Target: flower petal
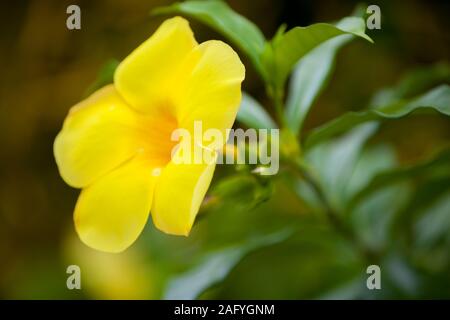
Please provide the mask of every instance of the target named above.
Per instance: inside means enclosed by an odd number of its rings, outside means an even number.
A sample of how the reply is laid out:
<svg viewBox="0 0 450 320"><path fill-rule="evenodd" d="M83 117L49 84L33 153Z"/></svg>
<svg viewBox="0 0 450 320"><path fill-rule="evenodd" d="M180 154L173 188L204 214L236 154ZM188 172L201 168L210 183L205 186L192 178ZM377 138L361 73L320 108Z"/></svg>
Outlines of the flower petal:
<svg viewBox="0 0 450 320"><path fill-rule="evenodd" d="M130 158L136 153L138 140L135 136L134 128L137 122L136 113L126 105L112 85L100 90L71 109L61 131L55 139L54 148L54 154L61 175L68 185L79 188L87 186L100 177Z"/></svg>
<svg viewBox="0 0 450 320"><path fill-rule="evenodd" d="M152 169L140 158L134 158L97 181L92 185L82 190L75 209L74 219L77 232L81 240L88 246L98 250L109 252L120 252L130 246L137 238L145 226L151 207L154 185L157 178L152 175Z"/></svg>
<svg viewBox="0 0 450 320"><path fill-rule="evenodd" d="M201 120L202 124L204 130L211 128L222 130L229 128L233 125L239 106L241 98L241 83L245 77L245 68L235 51L228 45L220 41L213 40L202 43L193 50L185 63L186 69L191 69L182 71L179 80L181 86L179 91L175 92L176 98L177 116L180 126L189 130L192 129L194 121Z"/></svg>
<svg viewBox="0 0 450 320"><path fill-rule="evenodd" d="M196 164L176 163L172 161L163 169L155 187L152 209L152 218L154 223L157 228L169 234L180 235L188 235L191 229L201 204L211 182L213 175L216 163L215 161L207 162Z"/></svg>
<svg viewBox="0 0 450 320"><path fill-rule="evenodd" d="M197 43L187 21L180 17L175 17L164 22L152 36L129 55L118 67L115 73L114 80L116 87L126 101L139 110L146 112L152 112L154 108L161 106L166 107L166 99L170 94L176 82L175 76L185 58L192 49L197 46Z"/></svg>

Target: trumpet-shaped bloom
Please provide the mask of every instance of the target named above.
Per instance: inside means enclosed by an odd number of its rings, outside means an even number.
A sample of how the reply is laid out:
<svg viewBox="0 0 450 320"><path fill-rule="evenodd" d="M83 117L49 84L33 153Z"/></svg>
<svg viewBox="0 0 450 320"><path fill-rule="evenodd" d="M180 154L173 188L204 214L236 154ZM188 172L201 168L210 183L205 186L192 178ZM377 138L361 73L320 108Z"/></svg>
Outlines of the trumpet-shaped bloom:
<svg viewBox="0 0 450 320"><path fill-rule="evenodd" d="M173 131L180 128L193 131L194 121L201 121L204 129L215 128L224 132L234 123L241 96L241 83L244 79L245 69L239 58L232 48L220 41L208 41L198 44L195 39L187 21L179 16L164 22L153 35L126 58L117 68L114 77L114 84L104 87L71 109L54 144L54 153L61 176L70 186L82 189L75 208L74 219L77 232L82 241L90 247L107 252L120 252L132 244L143 230L150 212L156 227L167 233L177 235L188 235L212 178L216 162L188 163L178 163L172 160L172 152L177 143L171 139ZM215 153L215 150L204 148L205 152ZM196 141L202 146L204 141Z"/></svg>

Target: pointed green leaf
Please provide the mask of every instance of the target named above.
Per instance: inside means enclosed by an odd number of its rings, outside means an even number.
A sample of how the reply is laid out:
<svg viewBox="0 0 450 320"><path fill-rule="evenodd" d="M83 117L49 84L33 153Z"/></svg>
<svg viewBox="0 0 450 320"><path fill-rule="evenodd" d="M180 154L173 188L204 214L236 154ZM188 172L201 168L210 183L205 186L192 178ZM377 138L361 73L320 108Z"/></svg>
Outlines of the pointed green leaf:
<svg viewBox="0 0 450 320"><path fill-rule="evenodd" d="M328 78L332 70L334 62L334 58L339 48L351 39L349 36L344 35L328 41L312 51L300 61L293 72L291 81L289 87L289 95L286 104L286 118L289 126L294 133L298 133L302 126L308 112L311 106L325 85Z"/></svg>
<svg viewBox="0 0 450 320"><path fill-rule="evenodd" d="M381 172L384 172L393 168L397 165L397 161L395 151L391 145L385 144L379 144L375 145L370 145L364 150L356 163L350 178L347 183L345 190L346 202L353 196L368 185L373 178Z"/></svg>
<svg viewBox="0 0 450 320"><path fill-rule="evenodd" d="M418 68L407 73L395 86L381 90L375 94L371 101L370 106L380 106L389 104L401 99L411 98L443 83L450 84L450 65L446 62L441 62L433 65Z"/></svg>
<svg viewBox="0 0 450 320"><path fill-rule="evenodd" d="M344 201L346 198L346 188L353 173L366 141L375 133L378 127L377 122L362 124L344 135L333 140L322 143L307 151L305 156L307 161L311 166L316 176L328 199L335 209L341 209L344 205Z"/></svg>
<svg viewBox="0 0 450 320"><path fill-rule="evenodd" d="M445 115L450 115L450 86L446 85L442 85L414 99L406 101L401 101L385 106L358 112L350 112L343 115L313 130L306 138L304 147L309 148L316 144L329 138L334 135L341 133L361 123L375 120L396 119L406 116L415 111L423 111L434 110Z"/></svg>
<svg viewBox="0 0 450 320"><path fill-rule="evenodd" d="M333 70L336 55L340 48L352 40L355 37L351 35L341 35L327 41L315 48L300 60L295 67L292 76L289 87L289 93L286 103L286 118L289 126L294 133L298 133L311 106L324 87L327 83ZM342 29L350 31L355 30L364 33L365 25L363 19L344 18L336 26Z"/></svg>
<svg viewBox="0 0 450 320"><path fill-rule="evenodd" d="M349 207L353 207L371 194L392 184L405 180L419 176L436 175L441 177L450 176L450 149L443 149L431 158L419 163L404 167L398 167L385 170L378 173L372 177L369 183L368 183L354 195L349 204Z"/></svg>
<svg viewBox="0 0 450 320"><path fill-rule="evenodd" d="M265 78L278 90L282 89L287 78L298 61L316 47L326 41L338 36L348 34L352 34L366 39L372 41L364 32L364 28L361 29L361 25L365 22L360 18L350 17L345 19L339 27L330 24L322 23L315 24L305 27L296 27L290 30L281 36L277 36L274 40L266 46L262 58L263 67L265 68Z"/></svg>

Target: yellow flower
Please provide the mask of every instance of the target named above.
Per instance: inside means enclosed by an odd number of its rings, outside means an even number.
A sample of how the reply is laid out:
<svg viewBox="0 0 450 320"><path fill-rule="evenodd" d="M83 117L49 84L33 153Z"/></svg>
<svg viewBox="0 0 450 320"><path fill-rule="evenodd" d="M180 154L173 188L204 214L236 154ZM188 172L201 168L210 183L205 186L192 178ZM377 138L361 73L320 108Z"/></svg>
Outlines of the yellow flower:
<svg viewBox="0 0 450 320"><path fill-rule="evenodd" d="M179 16L165 21L153 35L126 58L118 67L114 76L114 84L104 87L71 109L54 144L54 154L62 178L71 186L82 189L75 208L74 219L77 232L82 241L90 247L106 252L120 252L132 244L142 231L151 212L155 227L167 233L177 235L188 235L213 175L215 163L178 163L171 160L171 153L177 142L171 140L171 134L178 127L193 131L194 121L201 121L204 129L215 128L224 132L233 125L241 97L240 87L245 75L245 69L236 53L225 43L218 41L208 41L198 44L195 39L187 21Z"/></svg>

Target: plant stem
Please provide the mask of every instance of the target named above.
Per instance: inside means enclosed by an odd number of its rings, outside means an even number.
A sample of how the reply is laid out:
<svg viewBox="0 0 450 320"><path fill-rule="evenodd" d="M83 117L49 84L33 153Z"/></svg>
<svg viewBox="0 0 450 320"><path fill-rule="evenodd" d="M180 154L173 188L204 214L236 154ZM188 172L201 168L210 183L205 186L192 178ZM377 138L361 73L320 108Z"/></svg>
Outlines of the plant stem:
<svg viewBox="0 0 450 320"><path fill-rule="evenodd" d="M354 230L343 221L340 216L335 210L328 200L320 185L311 172L302 162L298 157L293 161L288 161L295 169L294 171L302 177L306 183L308 183L315 193L325 209L325 215L330 224L334 227L335 230L351 243L356 246L357 250L361 253L362 258L369 264L379 262L379 253L370 248L365 246L360 240ZM274 85L269 84L266 88L267 94L272 100L275 107L276 115L281 129L288 128L287 122L283 108L283 90L280 90Z"/></svg>
<svg viewBox="0 0 450 320"><path fill-rule="evenodd" d="M271 99L275 108L276 116L281 129L287 127L287 124L283 108L283 92L277 89L272 85L268 85L266 89L268 95Z"/></svg>
<svg viewBox="0 0 450 320"><path fill-rule="evenodd" d="M354 245L360 253L362 257L368 264L377 263L379 260L379 253L374 251L370 248L365 246L360 240L354 230L343 221L338 213L334 209L328 200L320 185L311 172L301 161L298 157L293 161L288 161L294 168L296 173L300 175L306 183L308 183L313 190L324 207L325 215L331 226L348 241ZM276 86L269 84L266 89L268 95L272 100L275 107L276 115L281 129L288 128L287 122L283 108L283 90L277 90Z"/></svg>
<svg viewBox="0 0 450 320"><path fill-rule="evenodd" d="M287 126L286 119L284 114L283 107L282 98L280 97L276 97L274 100L275 108L278 120L280 123L280 127L283 128Z"/></svg>

